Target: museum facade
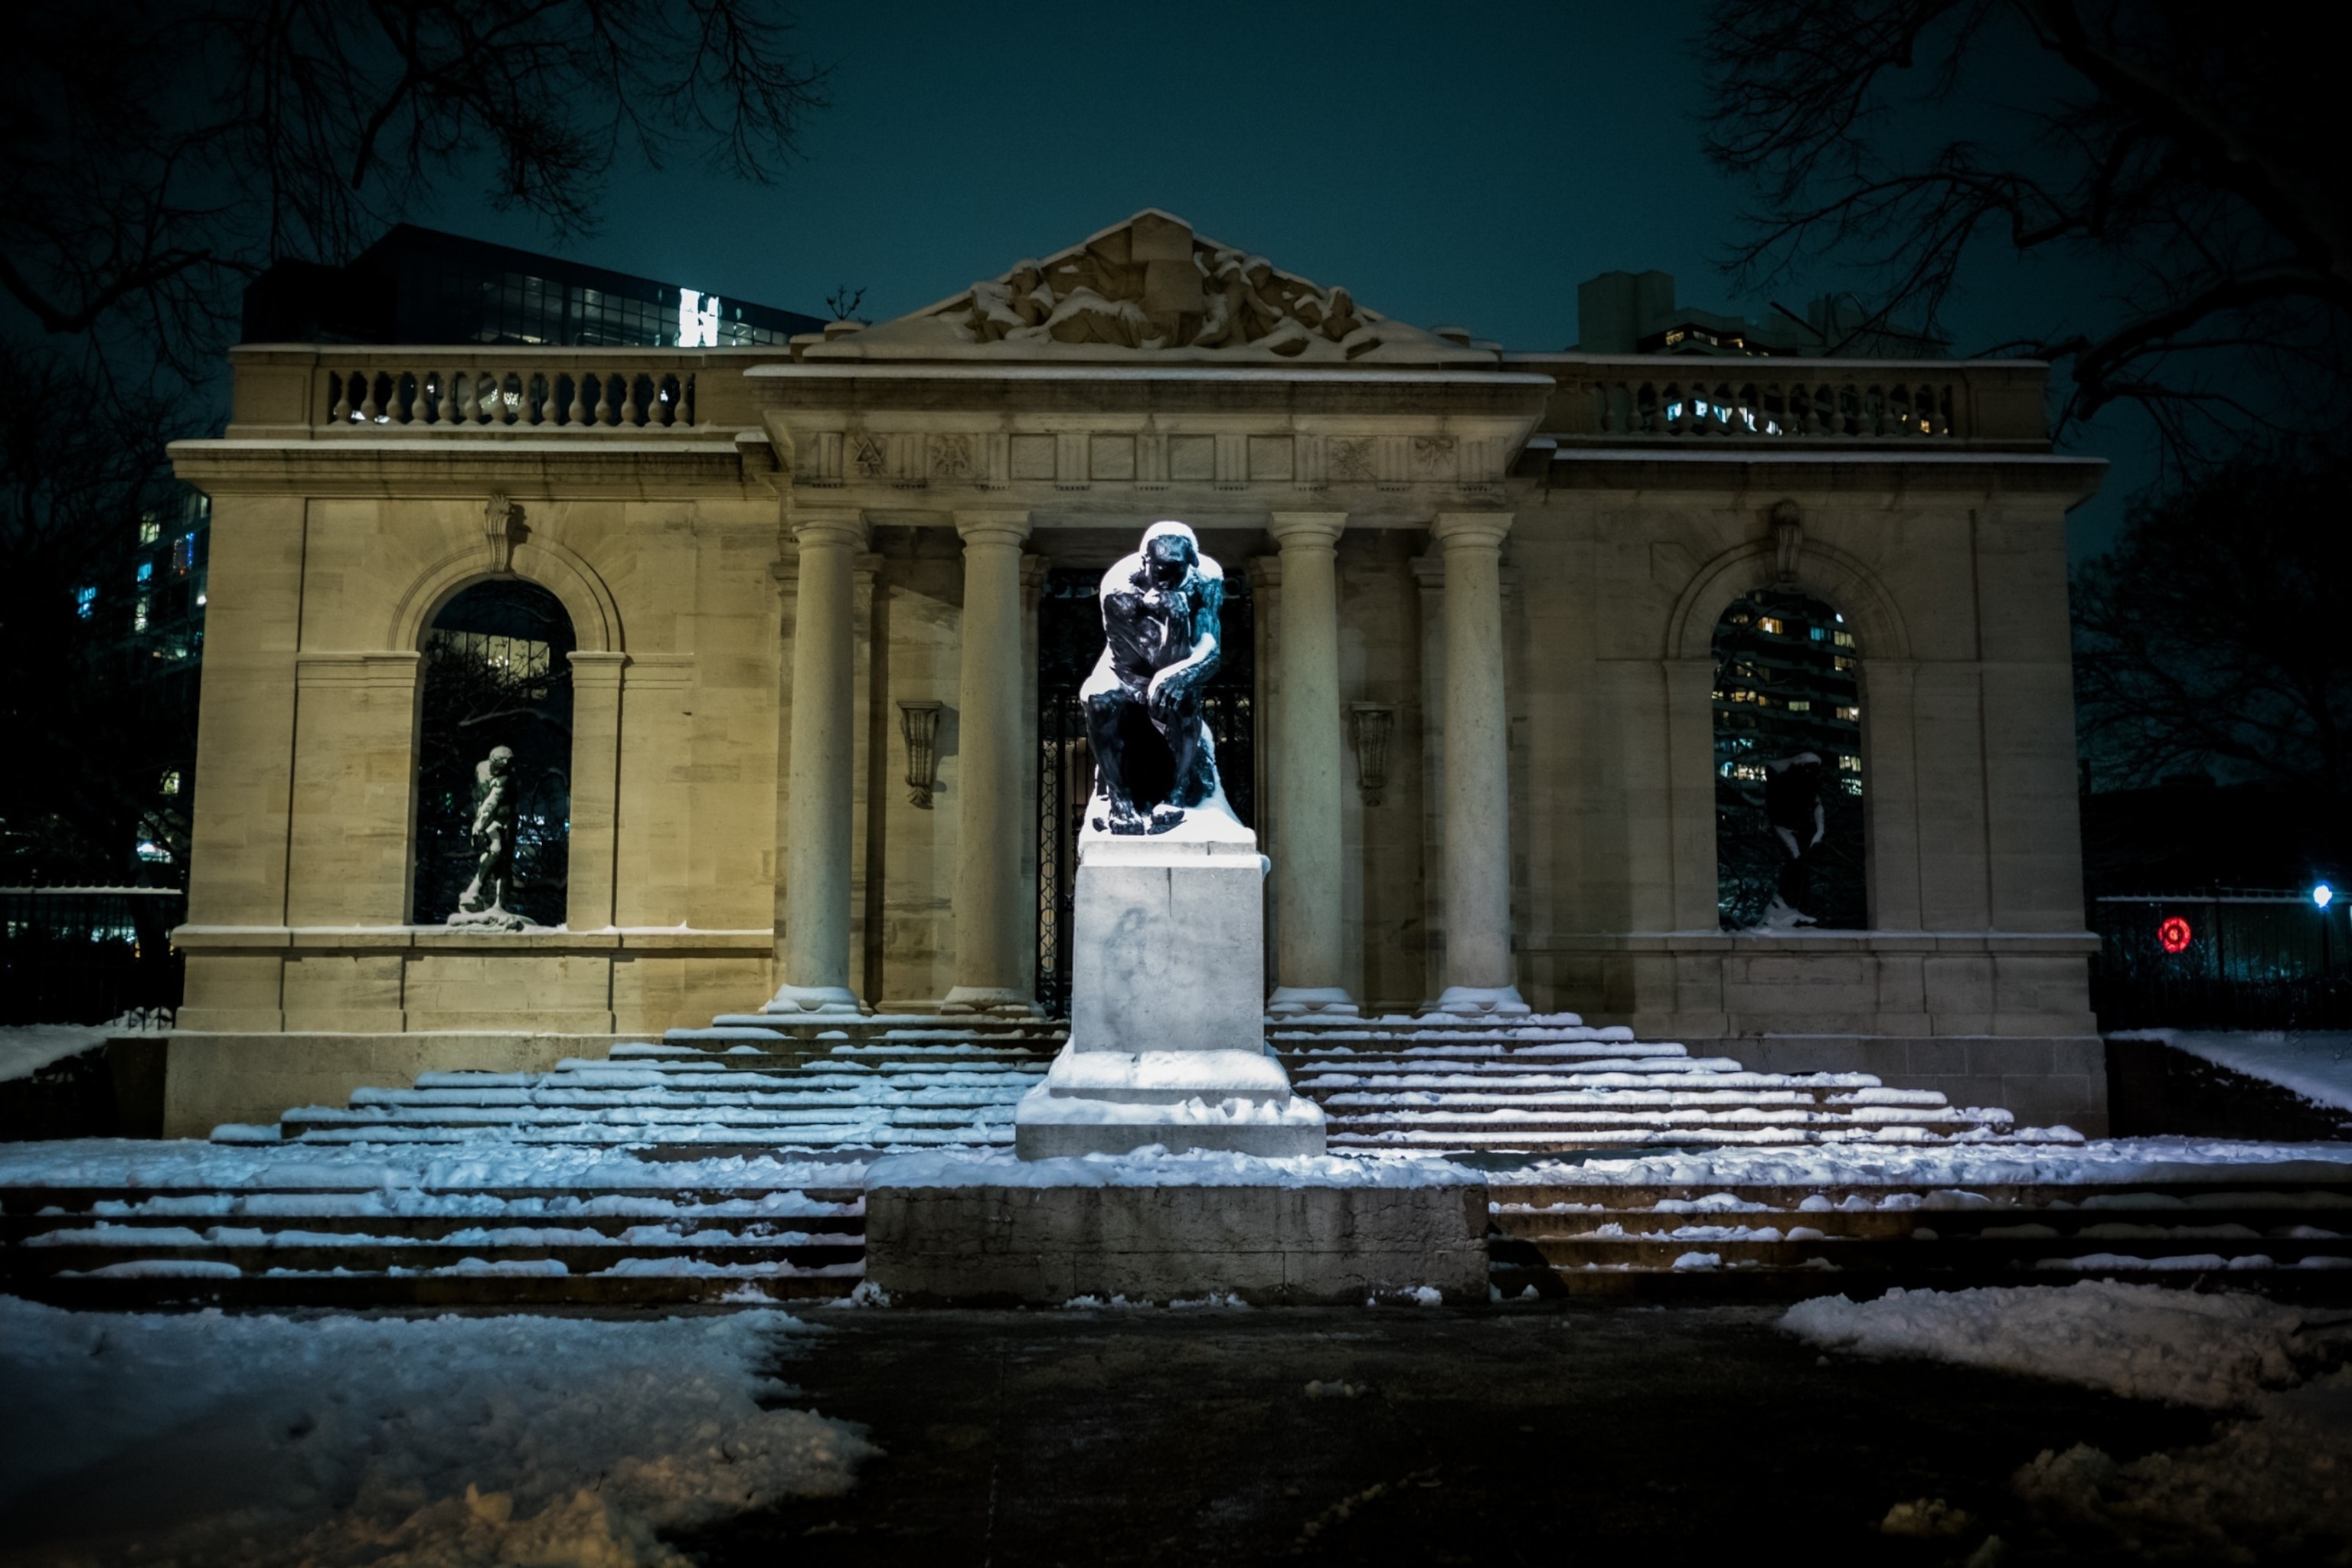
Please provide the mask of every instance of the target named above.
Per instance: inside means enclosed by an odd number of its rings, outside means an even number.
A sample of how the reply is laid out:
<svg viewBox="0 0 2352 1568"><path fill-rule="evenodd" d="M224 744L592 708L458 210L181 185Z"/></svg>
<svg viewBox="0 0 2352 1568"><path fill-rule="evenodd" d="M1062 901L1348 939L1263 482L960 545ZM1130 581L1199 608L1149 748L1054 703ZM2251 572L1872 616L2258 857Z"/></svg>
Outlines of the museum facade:
<svg viewBox="0 0 2352 1568"><path fill-rule="evenodd" d="M962 1015L1064 1005L1076 816L1092 785L1076 684L1100 645L1094 582L1155 520L1182 521L1226 570L1226 658L1206 707L1229 793L1268 858L1266 970L1276 1011L1564 1010L1771 1068L1852 1068L2038 1121L2104 1127L2105 1070L2085 989L2063 521L2101 466L2050 451L2038 363L1513 353L1450 329L1416 330L1151 212L899 320L728 349L239 347L226 433L172 448L179 475L212 498L212 546L183 1007L166 1094L182 1131L445 1068L528 1068L756 1006ZM517 930L462 918L448 857L480 851L464 779L498 743L524 760ZM1770 906L1733 892L1733 862L1762 867ZM1803 665L1811 696L1770 679Z"/></svg>

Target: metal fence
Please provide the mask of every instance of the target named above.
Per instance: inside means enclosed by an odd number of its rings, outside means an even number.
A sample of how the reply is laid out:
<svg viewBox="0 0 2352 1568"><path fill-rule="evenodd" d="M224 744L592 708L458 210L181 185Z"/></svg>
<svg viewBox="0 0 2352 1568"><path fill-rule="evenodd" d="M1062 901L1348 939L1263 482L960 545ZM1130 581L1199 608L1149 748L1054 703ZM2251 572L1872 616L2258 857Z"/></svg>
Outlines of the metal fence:
<svg viewBox="0 0 2352 1568"><path fill-rule="evenodd" d="M2104 945L2092 963L2092 1002L2104 1030L2151 1027L2277 1029L2352 1027L2352 924L2342 899L2323 907L2305 894L2256 890L2181 895L2110 896L2094 900L2091 921Z"/></svg>
<svg viewBox="0 0 2352 1568"><path fill-rule="evenodd" d="M0 888L0 1024L106 1022L133 1009L176 1008L181 1001L184 963L172 949L168 932L184 920L186 895L179 889L139 888Z"/></svg>

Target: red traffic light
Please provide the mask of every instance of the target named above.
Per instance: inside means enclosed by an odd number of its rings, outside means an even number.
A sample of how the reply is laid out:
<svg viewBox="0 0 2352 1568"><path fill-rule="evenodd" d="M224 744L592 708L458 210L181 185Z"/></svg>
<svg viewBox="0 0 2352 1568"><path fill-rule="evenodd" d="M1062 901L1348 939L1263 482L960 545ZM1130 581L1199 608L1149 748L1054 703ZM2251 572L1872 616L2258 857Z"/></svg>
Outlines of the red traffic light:
<svg viewBox="0 0 2352 1568"><path fill-rule="evenodd" d="M2184 952L2193 940L2193 931L2187 920L2174 915L2162 921L2158 929L2158 942L2166 952L2175 954Z"/></svg>

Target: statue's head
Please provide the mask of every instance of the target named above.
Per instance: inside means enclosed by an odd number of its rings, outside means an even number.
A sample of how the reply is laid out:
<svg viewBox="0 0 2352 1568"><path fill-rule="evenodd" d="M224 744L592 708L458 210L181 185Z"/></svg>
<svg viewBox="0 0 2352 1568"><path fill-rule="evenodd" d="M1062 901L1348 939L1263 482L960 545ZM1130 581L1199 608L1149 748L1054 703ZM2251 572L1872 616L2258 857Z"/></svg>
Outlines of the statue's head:
<svg viewBox="0 0 2352 1568"><path fill-rule="evenodd" d="M1171 590L1181 584L1198 566L1201 559L1196 534L1186 525L1178 521L1165 521L1154 523L1145 533L1140 552L1145 574L1154 587Z"/></svg>
<svg viewBox="0 0 2352 1568"><path fill-rule="evenodd" d="M492 748L487 759L487 764L493 776L502 776L511 772L514 754L509 747L499 745Z"/></svg>

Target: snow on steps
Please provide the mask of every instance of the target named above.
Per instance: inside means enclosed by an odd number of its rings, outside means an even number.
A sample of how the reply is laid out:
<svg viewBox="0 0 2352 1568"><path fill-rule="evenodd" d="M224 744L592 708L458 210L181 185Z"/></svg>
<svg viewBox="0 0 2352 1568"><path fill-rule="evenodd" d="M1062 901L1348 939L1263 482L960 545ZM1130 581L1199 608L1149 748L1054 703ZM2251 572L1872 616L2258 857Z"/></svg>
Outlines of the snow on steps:
<svg viewBox="0 0 2352 1568"><path fill-rule="evenodd" d="M700 1189L683 1187L264 1189L17 1186L0 1189L0 1289L76 1308L123 1308L164 1302L247 1306L634 1305L833 1298L851 1293L864 1275L863 1165L847 1164L837 1186Z"/></svg>
<svg viewBox="0 0 2352 1568"><path fill-rule="evenodd" d="M1588 1027L1573 1014L1501 1019L1478 1016L1300 1017L1269 1021L1269 1045L1285 1059L1298 1091L1325 1107L1333 1148L1558 1152L1591 1148L1650 1145L1924 1142L1959 1134L1980 1140L2012 1134L2007 1110L1954 1108L1936 1091L1889 1089L1871 1075L1754 1073L1727 1058L1693 1058L1680 1044L1639 1041L1623 1026Z"/></svg>
<svg viewBox="0 0 2352 1568"><path fill-rule="evenodd" d="M360 1090L346 1108L311 1107L287 1113L281 1134L310 1142L457 1142L492 1133L528 1142L900 1148L1009 1143L1013 1109L1064 1037L1045 1020L884 1018L819 1024L730 1014L706 1029L671 1031L662 1045L620 1046L607 1060L573 1059L539 1074L430 1073L407 1089ZM1589 1028L1571 1014L1502 1021L1443 1017L1276 1021L1268 1035L1301 1092L1326 1109L1333 1148L1549 1152L1619 1146L1914 1141L2010 1135L2007 1111L1953 1108L1937 1092L1888 1089L1868 1074L1757 1074L1725 1058L1693 1058L1678 1044L1636 1041L1625 1028Z"/></svg>
<svg viewBox="0 0 2352 1568"><path fill-rule="evenodd" d="M2084 1279L2115 1279L2189 1288L2252 1288L2278 1297L2352 1301L2352 1180L2281 1185L2220 1179L2206 1183L1976 1184L1956 1189L1881 1184L1634 1186L1605 1182L1532 1184L1502 1179L1489 1187L1491 1280L1499 1299L1558 1297L1648 1300L1780 1300L1834 1293L1858 1298L1897 1287L1949 1289L1996 1284L2063 1284Z"/></svg>

